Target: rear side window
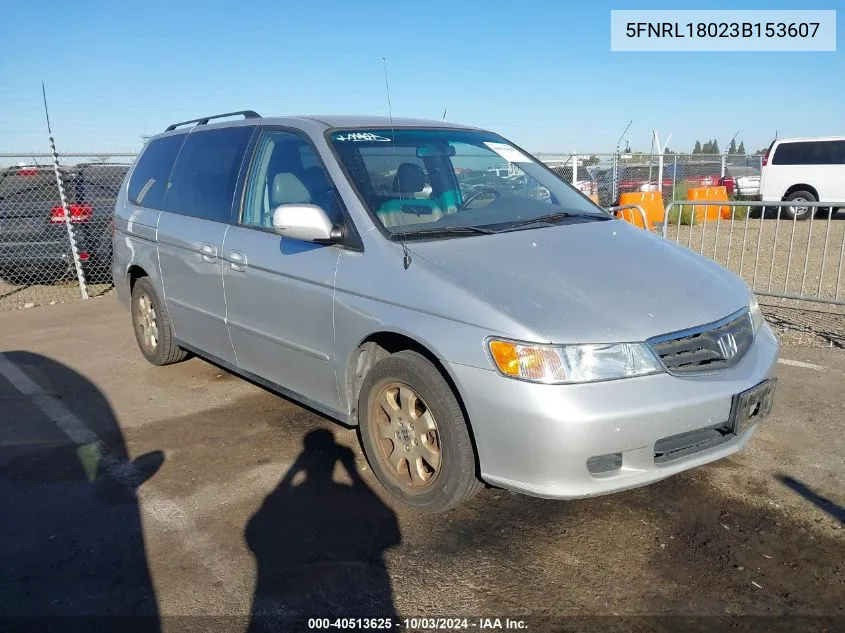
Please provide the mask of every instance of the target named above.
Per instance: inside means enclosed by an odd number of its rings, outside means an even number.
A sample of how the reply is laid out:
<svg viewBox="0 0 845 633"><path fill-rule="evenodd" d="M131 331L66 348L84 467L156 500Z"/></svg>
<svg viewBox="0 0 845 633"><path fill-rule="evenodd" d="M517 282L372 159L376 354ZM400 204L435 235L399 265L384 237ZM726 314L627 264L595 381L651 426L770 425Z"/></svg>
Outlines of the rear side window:
<svg viewBox="0 0 845 633"><path fill-rule="evenodd" d="M835 141L806 141L782 143L776 149L771 164L778 165L824 165L845 164L845 140L837 140Z"/></svg>
<svg viewBox="0 0 845 633"><path fill-rule="evenodd" d="M140 206L156 209L162 209L167 181L180 148L187 134L179 134L155 139L149 143L140 157L131 177L128 188L128 197L131 202Z"/></svg>
<svg viewBox="0 0 845 633"><path fill-rule="evenodd" d="M219 222L229 222L234 194L244 153L255 126L238 126L190 133L180 152L170 180L164 210Z"/></svg>

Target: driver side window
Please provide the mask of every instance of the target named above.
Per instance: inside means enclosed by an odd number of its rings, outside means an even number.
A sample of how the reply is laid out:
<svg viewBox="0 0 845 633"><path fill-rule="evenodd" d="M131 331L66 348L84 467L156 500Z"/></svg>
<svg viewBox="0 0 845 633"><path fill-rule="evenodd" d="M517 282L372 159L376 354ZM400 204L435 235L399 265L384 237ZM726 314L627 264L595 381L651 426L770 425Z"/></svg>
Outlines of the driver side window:
<svg viewBox="0 0 845 633"><path fill-rule="evenodd" d="M251 166L241 218L241 224L264 229L273 229L273 211L281 204L314 204L323 208L332 220L339 221L342 215L341 204L331 181L327 175L316 152L305 137L289 131L268 131L263 133L258 142Z"/></svg>

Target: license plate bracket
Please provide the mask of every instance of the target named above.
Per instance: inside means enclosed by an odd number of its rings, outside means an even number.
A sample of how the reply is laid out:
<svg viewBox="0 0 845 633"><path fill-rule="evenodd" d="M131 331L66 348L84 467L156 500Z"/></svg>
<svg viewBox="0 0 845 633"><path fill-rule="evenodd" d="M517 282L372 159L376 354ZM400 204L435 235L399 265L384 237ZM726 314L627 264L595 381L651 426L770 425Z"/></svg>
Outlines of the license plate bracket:
<svg viewBox="0 0 845 633"><path fill-rule="evenodd" d="M734 396L732 404L730 424L734 434L739 435L752 426L770 415L772 410L777 379L773 378L764 381L753 387Z"/></svg>

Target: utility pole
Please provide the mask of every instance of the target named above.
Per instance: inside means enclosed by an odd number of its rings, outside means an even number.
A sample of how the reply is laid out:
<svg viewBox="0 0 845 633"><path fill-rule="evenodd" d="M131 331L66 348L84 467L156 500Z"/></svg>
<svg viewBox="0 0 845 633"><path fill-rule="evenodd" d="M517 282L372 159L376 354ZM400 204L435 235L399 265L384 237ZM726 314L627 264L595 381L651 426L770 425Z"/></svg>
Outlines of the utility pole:
<svg viewBox="0 0 845 633"><path fill-rule="evenodd" d="M660 143L658 130L653 130L653 141L657 148L659 153L658 158L658 191L662 193L664 164L664 153L672 136L671 132L662 146Z"/></svg>

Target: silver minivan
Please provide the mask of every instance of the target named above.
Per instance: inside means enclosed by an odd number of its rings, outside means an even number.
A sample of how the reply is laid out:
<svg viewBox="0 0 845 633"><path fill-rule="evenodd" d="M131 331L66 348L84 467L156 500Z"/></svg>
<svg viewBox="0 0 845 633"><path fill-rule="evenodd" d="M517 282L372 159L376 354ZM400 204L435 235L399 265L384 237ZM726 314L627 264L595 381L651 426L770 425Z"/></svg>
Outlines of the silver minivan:
<svg viewBox="0 0 845 633"><path fill-rule="evenodd" d="M649 483L740 451L772 406L778 343L744 282L711 260L611 216L523 150L498 135L482 129L432 121L379 117L331 116L267 118L245 110L242 119L216 122L210 117L173 125L147 143L121 188L116 206L113 274L118 296L129 307L140 351L152 364L166 365L196 354L345 424L357 427L362 447L378 480L397 499L422 511L441 511L464 501L486 484L541 497L567 499L604 494Z"/></svg>

